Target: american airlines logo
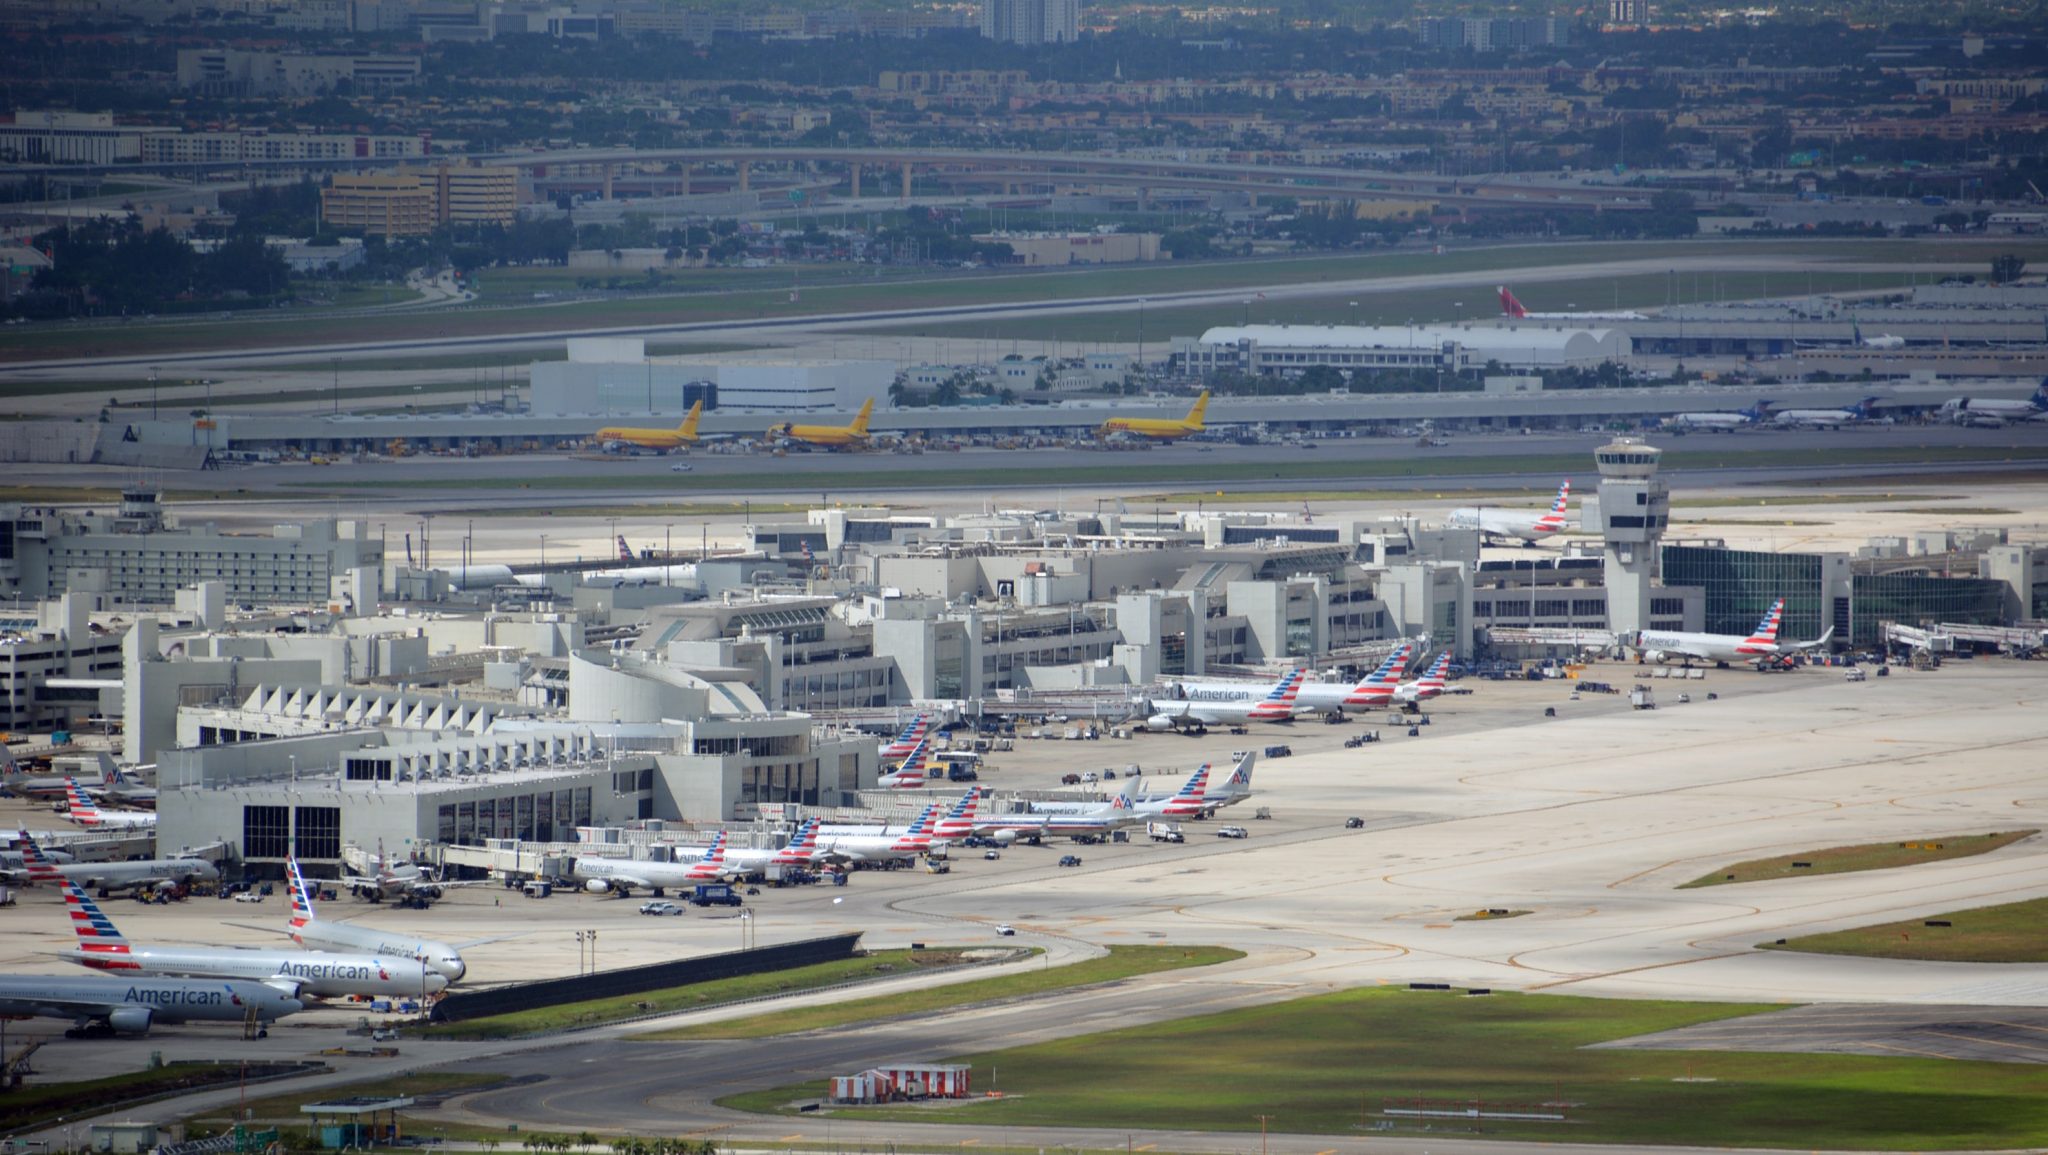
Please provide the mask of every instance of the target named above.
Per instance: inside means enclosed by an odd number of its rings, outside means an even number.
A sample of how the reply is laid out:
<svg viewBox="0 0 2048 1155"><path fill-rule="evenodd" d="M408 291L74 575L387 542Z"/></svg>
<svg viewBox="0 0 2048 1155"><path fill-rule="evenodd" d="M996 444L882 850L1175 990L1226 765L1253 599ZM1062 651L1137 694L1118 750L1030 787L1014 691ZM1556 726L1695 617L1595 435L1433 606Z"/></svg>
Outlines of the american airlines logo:
<svg viewBox="0 0 2048 1155"><path fill-rule="evenodd" d="M1252 699L1253 694L1246 691L1211 689L1195 689L1184 691L1186 700L1199 701L1239 701Z"/></svg>
<svg viewBox="0 0 2048 1155"><path fill-rule="evenodd" d="M358 981L388 977L377 968L361 964L327 963L304 963L287 961L278 966L278 973L285 976L307 979L325 979Z"/></svg>
<svg viewBox="0 0 2048 1155"><path fill-rule="evenodd" d="M138 987L129 987L123 1000L129 1003L142 1003L160 1007L173 1006L222 1006L233 994L230 990L216 991ZM239 1005L239 998L234 1001Z"/></svg>

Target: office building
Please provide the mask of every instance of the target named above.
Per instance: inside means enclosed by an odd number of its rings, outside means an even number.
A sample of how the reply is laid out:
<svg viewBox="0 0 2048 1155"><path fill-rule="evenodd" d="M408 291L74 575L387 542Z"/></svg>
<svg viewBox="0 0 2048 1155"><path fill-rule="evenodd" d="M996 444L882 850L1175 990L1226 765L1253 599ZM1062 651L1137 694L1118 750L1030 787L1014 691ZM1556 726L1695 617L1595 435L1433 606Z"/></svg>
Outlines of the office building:
<svg viewBox="0 0 2048 1155"><path fill-rule="evenodd" d="M433 178L408 172L337 174L321 192L321 214L323 226L338 231L391 238L431 234L439 221L436 188Z"/></svg>
<svg viewBox="0 0 2048 1155"><path fill-rule="evenodd" d="M1072 43L1079 38L1079 0L984 0L981 9L981 34L985 38L1026 46L1047 44Z"/></svg>

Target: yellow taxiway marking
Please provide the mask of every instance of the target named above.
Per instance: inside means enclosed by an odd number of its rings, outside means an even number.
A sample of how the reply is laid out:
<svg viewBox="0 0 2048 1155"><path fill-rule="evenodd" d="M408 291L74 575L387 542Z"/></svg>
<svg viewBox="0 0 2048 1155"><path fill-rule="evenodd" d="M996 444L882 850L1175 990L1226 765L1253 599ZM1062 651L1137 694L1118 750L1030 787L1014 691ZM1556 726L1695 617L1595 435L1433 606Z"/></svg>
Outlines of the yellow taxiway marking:
<svg viewBox="0 0 2048 1155"><path fill-rule="evenodd" d="M1149 1144L1139 1145L1133 1148L1134 1151L1148 1151L1156 1149L1157 1143L1147 1143Z"/></svg>
<svg viewBox="0 0 2048 1155"><path fill-rule="evenodd" d="M791 1142L799 1140L803 1138L802 1132L781 1137L777 1142Z"/></svg>

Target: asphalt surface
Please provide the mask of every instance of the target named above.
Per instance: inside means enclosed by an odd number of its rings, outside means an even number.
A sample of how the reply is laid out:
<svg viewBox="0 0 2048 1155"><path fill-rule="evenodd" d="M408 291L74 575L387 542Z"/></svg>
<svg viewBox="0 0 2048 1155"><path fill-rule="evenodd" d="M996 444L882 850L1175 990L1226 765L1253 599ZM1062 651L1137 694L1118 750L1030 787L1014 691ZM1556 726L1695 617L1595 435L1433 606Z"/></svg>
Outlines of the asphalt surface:
<svg viewBox="0 0 2048 1155"><path fill-rule="evenodd" d="M2048 1007L1933 1007L1866 1005L1796 1007L1774 1014L1731 1019L1604 1044L1601 1048L1624 1049L1856 1054L1901 1057L1923 1057L2021 1063L2048 1063Z"/></svg>
<svg viewBox="0 0 2048 1155"><path fill-rule="evenodd" d="M1190 845L1087 847L1079 870L1051 866L1061 847L1011 850L999 862L963 861L951 876L864 875L845 893L764 893L756 923L764 941L860 927L877 946L912 938L993 946L996 921L1070 958L1086 943L1220 943L1248 951L1245 960L1050 998L767 1041L637 1042L621 1027L533 1043L404 1043L396 1060L340 1060L355 1077L388 1077L441 1064L548 1077L530 1086L451 1100L438 1116L572 1133L584 1127L748 1141L1121 1146L1126 1133L1109 1128L994 1128L963 1118L913 1125L733 1114L710 1104L723 1094L855 1071L879 1061L928 1059L1363 985L1427 981L1531 992L1834 1005L1834 1014L1758 1023L1752 1036L1774 1050L1911 1045L1926 1055L1944 1035L1971 1039L1946 1053L2038 1062L2039 1046L2022 1050L2048 1000L2048 965L1927 963L1758 951L1756 942L2023 898L2048 888L2048 840L2033 837L1991 854L1890 870L1681 891L1676 885L1734 860L1852 843L2044 824L2039 768L2048 758L2048 668L1982 659L1853 684L1822 668L1785 676L1718 670L1697 681L1655 683L1664 708L1637 713L1618 695L1568 696L1568 684L1476 682L1473 694L1440 699L1423 734L1345 751L1346 727L1292 726L1297 757L1260 762L1255 803L1275 812L1240 843L1195 835ZM527 937L477 948L470 963L477 974L565 973L576 957L566 928L603 924L622 950L702 949L734 939L731 919L640 919L637 940L624 905L576 895L501 909L476 892L457 892L430 916L451 940L511 927ZM1142 762L1157 771L1217 755L1221 743L1158 736L1124 742L1040 743L998 772L1002 785L1031 785L1056 768ZM184 1028L144 1041L46 1048L50 1064L137 1062L150 1050L173 1058L220 1047L219 1035ZM1132 1132L1131 1145L1209 1152L1254 1150L1252 1136ZM305 1055L333 1038L332 1028L285 1026L252 1053ZM1271 1136L1268 1147L1296 1155L1352 1149L1362 1135ZM1370 1151L1450 1151L1452 1141L1373 1136ZM223 1093L133 1111L145 1119L235 1099ZM1494 905L1533 913L1495 922L1455 922L1455 915ZM1627 683L1628 666L1597 666L1589 677ZM1730 757L1733 738L1769 757ZM35 939L16 939L7 954L38 952ZM1343 829L1348 814L1367 817L1366 830Z"/></svg>
<svg viewBox="0 0 2048 1155"><path fill-rule="evenodd" d="M158 475L166 489L202 489L258 500L286 497L310 503L330 493L351 507L447 512L545 506L550 508L758 496L762 501L853 500L867 494L961 490L960 475L976 472L975 489L1046 488L1078 470L1127 469L1134 475L1126 482L1076 484L1072 508L1085 508L1099 496L1170 490L1282 491L1407 490L1419 493L1470 486L1555 487L1557 472L1531 472L1513 459L1542 455L1577 456L1584 465L1567 471L1591 484L1593 451L1613 435L1575 432L1564 434L1451 436L1448 445L1424 448L1407 438L1342 438L1315 441L1313 450L1290 445L1174 444L1124 450L1059 448L902 452L768 454L697 452L686 457L603 458L558 454L471 458L418 457L321 465L290 463ZM1881 463L1802 460L1803 454L1842 450L1978 449L2036 458L2048 451L2048 421L1996 429L1975 429L1942 424L1649 438L1669 454L1729 454L1729 466L1669 464L1661 474L1675 489L1794 481L2011 471L2009 461L1951 462L1929 458ZM10 485L122 487L133 483L134 470L114 467L18 464L7 467ZM764 489L764 478L785 486L789 477L813 478L818 488ZM1211 482L1203 472L1221 466L1250 473ZM1747 454L1778 454L1766 464L1744 461ZM908 476L877 483L876 471ZM1310 467L1320 475L1301 478L1290 471ZM686 460L691 472L673 473L670 467Z"/></svg>

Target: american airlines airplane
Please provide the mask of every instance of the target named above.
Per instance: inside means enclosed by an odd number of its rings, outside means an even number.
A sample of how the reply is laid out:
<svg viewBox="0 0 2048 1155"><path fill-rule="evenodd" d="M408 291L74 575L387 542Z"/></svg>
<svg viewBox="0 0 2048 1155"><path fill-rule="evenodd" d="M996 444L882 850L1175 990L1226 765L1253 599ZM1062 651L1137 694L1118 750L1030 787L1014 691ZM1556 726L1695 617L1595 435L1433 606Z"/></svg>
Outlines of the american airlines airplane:
<svg viewBox="0 0 2048 1155"><path fill-rule="evenodd" d="M932 773L930 769L930 740L928 735L920 740L893 772L877 776L877 786L884 788L922 789L932 785L944 776Z"/></svg>
<svg viewBox="0 0 2048 1155"><path fill-rule="evenodd" d="M916 714L894 740L879 749L878 754L885 759L900 759L910 755L926 737L930 727L930 715L925 713Z"/></svg>
<svg viewBox="0 0 2048 1155"><path fill-rule="evenodd" d="M415 959L313 952L190 946L152 946L130 942L78 884L66 882L63 891L80 948L63 956L86 967L114 974L250 980L271 986L295 998L305 994L325 998L353 996L405 997L437 993L448 986L448 979Z"/></svg>
<svg viewBox="0 0 2048 1155"><path fill-rule="evenodd" d="M1476 530L1486 537L1504 539L1517 539L1526 544L1561 533L1568 527L1566 512L1570 491L1570 480L1565 478L1548 512L1540 514L1489 507L1465 507L1452 510L1446 523L1450 528Z"/></svg>
<svg viewBox="0 0 2048 1155"><path fill-rule="evenodd" d="M1442 695L1446 688L1446 677L1451 659L1451 652L1447 649L1439 654L1426 671L1415 680L1402 683L1394 689L1393 700L1405 706L1416 705Z"/></svg>
<svg viewBox="0 0 2048 1155"><path fill-rule="evenodd" d="M0 975L0 1016L35 1016L73 1020L66 1037L83 1038L147 1034L153 1025L203 1021L244 1024L252 1013L259 1024L258 1037L266 1037L269 1023L303 1009L298 999L262 983L208 980Z"/></svg>
<svg viewBox="0 0 2048 1155"><path fill-rule="evenodd" d="M681 888L700 883L726 881L740 873L726 863L726 835L722 830L699 858L686 862L675 862L583 856L575 859L572 875L585 882L585 890L591 893L611 893L625 898L637 889L659 894L670 888Z"/></svg>
<svg viewBox="0 0 2048 1155"><path fill-rule="evenodd" d="M1357 684L1303 681L1295 701L1296 709L1332 712L1385 705L1415 649L1416 642L1404 641ZM1174 683L1175 696L1201 702L1245 702L1267 696L1272 690L1269 684L1245 681L1219 682L1182 682Z"/></svg>
<svg viewBox="0 0 2048 1155"><path fill-rule="evenodd" d="M68 818L87 830L153 829L157 824L157 814L151 811L103 811L74 779L66 778L66 789L70 808Z"/></svg>
<svg viewBox="0 0 2048 1155"><path fill-rule="evenodd" d="M1721 666L1739 661L1761 666L1781 655L1824 647L1832 637L1832 626L1814 641L1801 643L1781 643L1778 638L1783 616L1784 598L1778 598L1749 636L1643 630L1637 633L1634 647L1646 661L1658 663L1677 657L1686 661L1711 661Z"/></svg>
<svg viewBox="0 0 2048 1155"><path fill-rule="evenodd" d="M196 880L214 881L219 879L218 869L210 862L196 858L178 858L94 863L56 862L39 847L29 831L18 831L24 871L31 883L61 883L68 880L106 897L115 892L166 885L189 886Z"/></svg>
<svg viewBox="0 0 2048 1155"><path fill-rule="evenodd" d="M859 862L914 858L932 849L941 805L934 803L927 806L905 830L899 833L859 834L838 835L822 840L817 851L818 857L832 861Z"/></svg>
<svg viewBox="0 0 2048 1155"><path fill-rule="evenodd" d="M414 959L440 975L450 984L459 981L466 972L466 966L456 947L442 942L416 939L345 922L319 919L315 912L307 883L296 861L294 857L287 862L288 883L292 904L292 913L285 933L308 949L369 952L380 956Z"/></svg>
<svg viewBox="0 0 2048 1155"><path fill-rule="evenodd" d="M1188 699L1149 702L1150 712L1144 723L1145 729L1156 732L1173 730L1204 734L1208 726L1258 722L1287 722L1292 720L1304 675L1304 670L1296 669L1289 672L1264 695L1256 700L1237 702Z"/></svg>
<svg viewBox="0 0 2048 1155"><path fill-rule="evenodd" d="M805 867L817 863L820 849L819 819L813 817L800 824L783 847L775 849L756 849L726 848L722 864L733 874L753 875L771 866Z"/></svg>

